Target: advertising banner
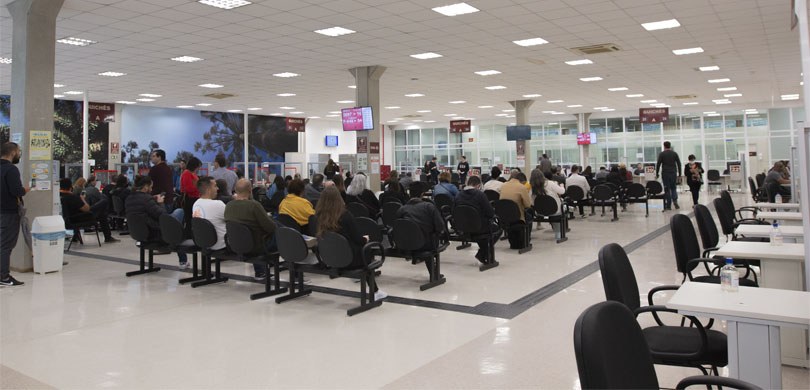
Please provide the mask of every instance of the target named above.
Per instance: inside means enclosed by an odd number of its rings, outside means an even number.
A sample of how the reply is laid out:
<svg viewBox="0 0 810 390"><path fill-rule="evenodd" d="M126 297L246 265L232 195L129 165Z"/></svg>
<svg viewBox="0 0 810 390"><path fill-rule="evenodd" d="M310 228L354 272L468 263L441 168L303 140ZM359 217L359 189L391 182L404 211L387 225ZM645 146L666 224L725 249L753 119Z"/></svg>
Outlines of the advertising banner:
<svg viewBox="0 0 810 390"><path fill-rule="evenodd" d="M36 130L30 130L29 153L29 160L51 160L52 143L51 138L52 131Z"/></svg>

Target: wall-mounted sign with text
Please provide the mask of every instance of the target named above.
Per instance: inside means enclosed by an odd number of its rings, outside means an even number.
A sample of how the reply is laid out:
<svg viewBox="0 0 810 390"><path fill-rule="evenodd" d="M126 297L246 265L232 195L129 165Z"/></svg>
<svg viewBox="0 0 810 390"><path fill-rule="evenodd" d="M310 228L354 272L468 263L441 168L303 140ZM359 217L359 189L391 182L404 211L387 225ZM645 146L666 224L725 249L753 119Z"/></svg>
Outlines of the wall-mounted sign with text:
<svg viewBox="0 0 810 390"><path fill-rule="evenodd" d="M112 103L105 103L89 102L88 112L90 121L98 123L103 122L115 122L115 105Z"/></svg>
<svg viewBox="0 0 810 390"><path fill-rule="evenodd" d="M471 132L471 120L457 120L453 121L450 121L450 133L460 133Z"/></svg>
<svg viewBox="0 0 810 390"><path fill-rule="evenodd" d="M639 119L641 123L660 123L668 120L669 111L667 107L662 108L643 108L639 109Z"/></svg>
<svg viewBox="0 0 810 390"><path fill-rule="evenodd" d="M374 154L380 154L380 143L378 142L369 142L369 153Z"/></svg>
<svg viewBox="0 0 810 390"><path fill-rule="evenodd" d="M305 132L305 124L306 122L304 118L285 117L286 127L286 132Z"/></svg>

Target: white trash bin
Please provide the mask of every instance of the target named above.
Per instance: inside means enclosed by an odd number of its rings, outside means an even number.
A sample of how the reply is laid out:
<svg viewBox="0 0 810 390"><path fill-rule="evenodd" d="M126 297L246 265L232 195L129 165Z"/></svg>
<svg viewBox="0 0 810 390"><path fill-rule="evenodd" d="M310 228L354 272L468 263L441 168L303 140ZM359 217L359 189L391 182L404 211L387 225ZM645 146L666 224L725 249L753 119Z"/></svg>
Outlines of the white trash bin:
<svg viewBox="0 0 810 390"><path fill-rule="evenodd" d="M54 216L44 216L35 218L32 227L33 264L34 272L42 274L62 270L65 232L64 220L60 215Z"/></svg>

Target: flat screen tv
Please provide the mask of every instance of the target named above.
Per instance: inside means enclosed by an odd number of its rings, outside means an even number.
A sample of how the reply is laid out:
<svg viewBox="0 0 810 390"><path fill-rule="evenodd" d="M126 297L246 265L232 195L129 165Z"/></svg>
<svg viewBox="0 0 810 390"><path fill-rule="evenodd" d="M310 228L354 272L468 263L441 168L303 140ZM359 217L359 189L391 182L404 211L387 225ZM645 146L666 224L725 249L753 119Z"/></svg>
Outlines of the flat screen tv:
<svg viewBox="0 0 810 390"><path fill-rule="evenodd" d="M374 126L373 112L371 107L366 106L364 107L345 108L341 110L342 116L343 131L362 131L373 130Z"/></svg>
<svg viewBox="0 0 810 390"><path fill-rule="evenodd" d="M531 127L527 125L520 125L516 126L507 126L506 129L507 141L527 140L531 140Z"/></svg>
<svg viewBox="0 0 810 390"><path fill-rule="evenodd" d="M596 144L597 142L596 133L590 132L588 133L578 133L577 136L577 144L580 145Z"/></svg>
<svg viewBox="0 0 810 390"><path fill-rule="evenodd" d="M325 136L325 146L328 147L337 147L338 145L338 136L336 135L329 135Z"/></svg>

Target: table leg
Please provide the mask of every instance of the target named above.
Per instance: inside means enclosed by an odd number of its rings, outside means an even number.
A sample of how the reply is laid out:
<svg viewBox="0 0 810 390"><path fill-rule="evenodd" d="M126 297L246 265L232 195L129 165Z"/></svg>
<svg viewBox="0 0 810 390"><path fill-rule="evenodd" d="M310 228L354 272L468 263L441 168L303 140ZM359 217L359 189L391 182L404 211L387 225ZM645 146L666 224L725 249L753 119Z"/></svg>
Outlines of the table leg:
<svg viewBox="0 0 810 390"><path fill-rule="evenodd" d="M767 259L762 261L761 274L759 281L760 287L784 289L800 291L804 291L804 273L803 262L781 260L779 259ZM783 329L782 340L782 354L781 359L782 363L794 366L802 367L806 367L810 366L810 361L808 361L807 348L808 343L806 330L795 328Z"/></svg>
<svg viewBox="0 0 810 390"><path fill-rule="evenodd" d="M731 377L740 379L756 385L764 389L782 389L781 372L781 361L780 330L779 326L775 326L727 321L729 352L729 373Z"/></svg>

